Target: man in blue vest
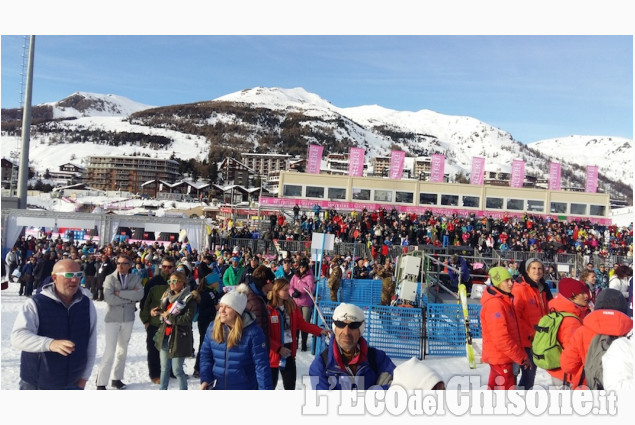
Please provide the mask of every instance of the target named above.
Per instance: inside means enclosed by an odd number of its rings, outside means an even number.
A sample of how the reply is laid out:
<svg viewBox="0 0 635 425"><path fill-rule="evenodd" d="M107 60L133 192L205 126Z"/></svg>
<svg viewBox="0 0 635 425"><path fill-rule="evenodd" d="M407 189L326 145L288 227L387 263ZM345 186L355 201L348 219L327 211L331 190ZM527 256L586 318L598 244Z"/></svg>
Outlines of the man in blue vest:
<svg viewBox="0 0 635 425"><path fill-rule="evenodd" d="M77 263L69 259L58 261L53 267L52 282L43 286L41 292L26 301L16 318L11 335L11 344L21 351L20 380L19 388L27 390L44 389L58 390L71 389L84 389L87 381L90 377L95 360L97 332L97 316L90 292L80 286L83 273Z"/></svg>

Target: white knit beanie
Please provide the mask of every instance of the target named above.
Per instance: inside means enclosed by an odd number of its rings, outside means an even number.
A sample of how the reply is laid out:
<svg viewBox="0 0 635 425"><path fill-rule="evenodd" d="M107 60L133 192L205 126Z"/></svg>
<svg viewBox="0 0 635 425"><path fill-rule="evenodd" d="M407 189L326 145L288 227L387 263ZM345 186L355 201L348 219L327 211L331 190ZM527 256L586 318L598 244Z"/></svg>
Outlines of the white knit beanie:
<svg viewBox="0 0 635 425"><path fill-rule="evenodd" d="M395 386L396 385L408 390L432 390L436 384L444 381L439 374L421 361L414 357L412 358L396 367L393 372L393 380L391 386Z"/></svg>
<svg viewBox="0 0 635 425"><path fill-rule="evenodd" d="M364 322L360 327L360 334L364 334L365 325L365 318L363 310L359 307L353 304L341 303L334 311L332 317L333 321L343 321L360 322ZM332 328L335 333L336 327L333 322Z"/></svg>
<svg viewBox="0 0 635 425"><path fill-rule="evenodd" d="M247 294L249 291L249 287L244 283L239 285L234 289L229 292L222 297L219 303L223 304L228 306L234 310L240 315L244 312L247 302Z"/></svg>

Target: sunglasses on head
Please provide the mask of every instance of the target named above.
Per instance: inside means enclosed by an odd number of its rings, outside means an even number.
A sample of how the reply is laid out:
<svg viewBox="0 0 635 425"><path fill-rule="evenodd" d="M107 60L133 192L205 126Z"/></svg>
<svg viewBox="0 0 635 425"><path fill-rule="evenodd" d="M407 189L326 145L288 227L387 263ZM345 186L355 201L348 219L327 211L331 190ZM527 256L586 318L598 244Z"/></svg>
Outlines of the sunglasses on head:
<svg viewBox="0 0 635 425"><path fill-rule="evenodd" d="M55 275L60 276L62 276L68 279L77 278L81 278L84 276L84 272L80 271L78 272L56 272Z"/></svg>
<svg viewBox="0 0 635 425"><path fill-rule="evenodd" d="M342 329L346 327L347 326L352 330L358 329L363 323L363 321L361 322L355 322L347 323L343 321L335 320L333 322L337 328Z"/></svg>

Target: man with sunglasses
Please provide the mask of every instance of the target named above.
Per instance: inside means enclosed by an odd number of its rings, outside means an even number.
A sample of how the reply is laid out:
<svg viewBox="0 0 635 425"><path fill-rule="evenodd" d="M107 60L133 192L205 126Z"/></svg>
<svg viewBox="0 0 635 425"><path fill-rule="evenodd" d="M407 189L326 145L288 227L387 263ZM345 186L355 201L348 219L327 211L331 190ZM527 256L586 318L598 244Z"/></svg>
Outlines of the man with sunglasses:
<svg viewBox="0 0 635 425"><path fill-rule="evenodd" d="M130 273L132 261L127 255L119 254L116 261L116 271L106 277L104 284L104 299L107 304L107 309L105 317L105 346L97 377L97 390L105 390L112 372L111 385L118 389L124 389L126 385L122 381L124 373L128 347L135 317L136 303L142 299L144 291L139 275Z"/></svg>
<svg viewBox="0 0 635 425"><path fill-rule="evenodd" d="M53 268L52 281L41 288L41 292L28 299L16 317L11 336L11 344L21 351L20 380L19 388L27 390L44 389L62 390L67 389L84 389L87 381L90 377L95 360L97 332L97 314L89 291L81 288L80 282L83 276L79 264L69 259L58 261Z"/></svg>
<svg viewBox="0 0 635 425"><path fill-rule="evenodd" d="M154 337L160 325L159 317L153 318L150 314L152 309L159 306L162 295L168 287L167 281L169 277L175 270L176 259L170 256L165 256L160 263L160 271L149 280L144 287L144 295L140 302L140 317L146 329L146 340L147 358L149 377L152 382L156 384L160 384L160 375L161 371L160 360L160 354L155 346Z"/></svg>
<svg viewBox="0 0 635 425"><path fill-rule="evenodd" d="M320 355L316 356L310 367L309 372L313 389L318 390L341 389L354 389L365 390L372 387L388 389L392 380L395 365L384 351L370 347L362 336L365 326L365 318L363 310L357 305L342 303L333 312L332 321L332 327L335 337L330 344Z"/></svg>

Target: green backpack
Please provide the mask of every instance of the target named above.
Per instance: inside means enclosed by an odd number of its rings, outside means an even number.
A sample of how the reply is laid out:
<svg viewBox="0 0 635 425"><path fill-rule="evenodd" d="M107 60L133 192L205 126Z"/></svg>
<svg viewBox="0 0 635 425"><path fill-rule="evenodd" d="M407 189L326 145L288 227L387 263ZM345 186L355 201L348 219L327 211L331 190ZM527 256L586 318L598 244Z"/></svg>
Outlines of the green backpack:
<svg viewBox="0 0 635 425"><path fill-rule="evenodd" d="M541 318L538 324L533 327L536 331L533 339L531 348L532 350L534 364L538 367L547 370L556 369L560 367L560 358L563 348L557 337L559 328L565 317L573 317L580 321L579 317L574 314L565 312L551 312Z"/></svg>

